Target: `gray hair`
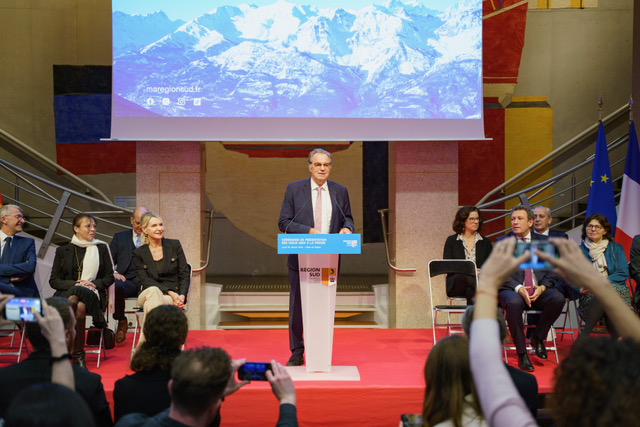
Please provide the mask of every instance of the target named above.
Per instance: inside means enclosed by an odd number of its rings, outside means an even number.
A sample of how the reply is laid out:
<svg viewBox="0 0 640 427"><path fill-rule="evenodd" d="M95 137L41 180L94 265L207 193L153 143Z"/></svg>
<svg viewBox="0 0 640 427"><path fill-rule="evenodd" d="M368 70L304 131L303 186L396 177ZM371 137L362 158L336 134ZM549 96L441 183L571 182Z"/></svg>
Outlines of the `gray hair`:
<svg viewBox="0 0 640 427"><path fill-rule="evenodd" d="M11 204L5 204L0 207L0 218L9 215L10 209L14 208L18 210L23 214L22 210L19 206Z"/></svg>
<svg viewBox="0 0 640 427"><path fill-rule="evenodd" d="M547 216L551 218L552 217L550 208L547 208L549 207L539 205L534 207L533 210L540 208L542 208L546 210L547 214Z"/></svg>
<svg viewBox="0 0 640 427"><path fill-rule="evenodd" d="M534 216L533 211L530 206L529 206L522 204L518 204L511 208L510 214L510 218L512 216L515 211L522 210L526 211L528 219L529 220L534 220Z"/></svg>
<svg viewBox="0 0 640 427"><path fill-rule="evenodd" d="M318 154L323 154L327 155L330 159L330 163L332 163L332 154L327 151L321 148L316 148L309 153L308 158L308 163L311 164L312 162L311 160L314 155L320 153Z"/></svg>

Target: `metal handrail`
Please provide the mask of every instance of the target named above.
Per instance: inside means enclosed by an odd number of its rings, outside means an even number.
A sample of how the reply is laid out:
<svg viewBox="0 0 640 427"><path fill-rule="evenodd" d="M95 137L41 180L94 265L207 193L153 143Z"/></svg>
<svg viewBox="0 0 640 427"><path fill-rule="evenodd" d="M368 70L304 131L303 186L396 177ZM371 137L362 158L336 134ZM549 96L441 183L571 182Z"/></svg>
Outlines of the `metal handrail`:
<svg viewBox="0 0 640 427"><path fill-rule="evenodd" d="M31 156L36 158L40 161L56 170L61 172L74 182L88 189L101 197L105 201L111 203L111 200L101 191L87 182L83 180L65 168L54 162L14 136L1 129L0 130L0 134L6 141L15 145L22 151L25 152Z"/></svg>
<svg viewBox="0 0 640 427"><path fill-rule="evenodd" d="M195 269L192 269L192 273L199 273L207 269L210 259L211 246L213 226L214 215L215 211L212 209L206 211L209 215L208 235L207 242L207 254L205 260L205 264L199 268Z"/></svg>
<svg viewBox="0 0 640 427"><path fill-rule="evenodd" d="M598 128L600 123L599 122L585 129L585 130L538 160L531 165L507 180L502 184L490 191L478 201L477 205L482 205L492 196L500 191L507 186L516 181L550 159L572 147L577 142L594 133ZM627 103L602 120L605 124L621 117L629 112L630 103Z"/></svg>
<svg viewBox="0 0 640 427"><path fill-rule="evenodd" d="M389 253L389 247L387 233L386 221L385 217L385 213L389 211L389 209L379 209L378 211L381 217L381 222L383 230L383 234L385 247L388 267L397 272L414 272L418 270L415 268L403 268L397 267L392 264Z"/></svg>

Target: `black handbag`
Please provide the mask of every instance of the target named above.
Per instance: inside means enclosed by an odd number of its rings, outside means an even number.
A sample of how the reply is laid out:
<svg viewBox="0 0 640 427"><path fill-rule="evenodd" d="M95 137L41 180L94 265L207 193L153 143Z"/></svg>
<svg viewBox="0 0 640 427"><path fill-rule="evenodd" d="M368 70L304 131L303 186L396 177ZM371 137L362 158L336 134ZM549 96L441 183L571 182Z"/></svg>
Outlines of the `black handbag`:
<svg viewBox="0 0 640 427"><path fill-rule="evenodd" d="M105 349L113 349L115 346L115 335L114 331L108 328L105 328L101 330L92 330L88 331L86 341L86 345L93 345L97 346L100 342L100 333L103 332L103 344Z"/></svg>

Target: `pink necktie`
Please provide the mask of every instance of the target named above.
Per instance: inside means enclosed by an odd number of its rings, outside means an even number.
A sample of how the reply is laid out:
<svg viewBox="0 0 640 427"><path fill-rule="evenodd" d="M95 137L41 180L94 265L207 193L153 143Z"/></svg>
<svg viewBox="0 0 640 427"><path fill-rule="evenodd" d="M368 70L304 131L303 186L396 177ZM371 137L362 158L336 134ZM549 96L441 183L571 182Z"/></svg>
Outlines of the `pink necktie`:
<svg viewBox="0 0 640 427"><path fill-rule="evenodd" d="M524 284L525 288L529 294L529 295L533 295L533 294L535 290L533 284L533 282L532 269L528 268L524 270ZM522 242L526 242L526 238L521 238Z"/></svg>
<svg viewBox="0 0 640 427"><path fill-rule="evenodd" d="M317 187L317 191L318 191L317 195L316 202L314 217L314 228L320 232L321 232L322 222L322 187Z"/></svg>

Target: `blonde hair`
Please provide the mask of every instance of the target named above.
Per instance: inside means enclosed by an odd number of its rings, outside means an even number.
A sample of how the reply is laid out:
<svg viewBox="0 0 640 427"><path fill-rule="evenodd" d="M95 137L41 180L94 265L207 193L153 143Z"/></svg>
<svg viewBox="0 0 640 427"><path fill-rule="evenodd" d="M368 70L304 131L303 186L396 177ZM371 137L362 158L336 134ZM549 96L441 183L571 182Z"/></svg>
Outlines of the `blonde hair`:
<svg viewBox="0 0 640 427"><path fill-rule="evenodd" d="M149 239L148 234L144 232L144 228L146 228L149 222L152 218L156 218L162 221L162 218L156 213L151 211L147 211L142 215L141 220L141 227L143 230L141 234L141 244L149 244Z"/></svg>

